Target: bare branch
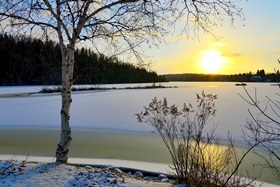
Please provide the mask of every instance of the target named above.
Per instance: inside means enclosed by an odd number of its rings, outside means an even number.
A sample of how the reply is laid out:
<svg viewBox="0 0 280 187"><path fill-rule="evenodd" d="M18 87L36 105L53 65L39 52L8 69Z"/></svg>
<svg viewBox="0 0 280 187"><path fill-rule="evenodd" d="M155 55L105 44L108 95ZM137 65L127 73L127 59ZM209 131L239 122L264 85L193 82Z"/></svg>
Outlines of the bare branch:
<svg viewBox="0 0 280 187"><path fill-rule="evenodd" d="M265 161L266 165L262 166L271 169L276 177L280 180L280 167L279 169L280 157L279 147L280 141L280 122L277 120L280 116L280 112L279 101L275 101L266 96L267 101L265 106L263 107L260 106L260 102L258 101L256 91L255 92L255 98L254 100L245 87L244 88L245 92L248 99L245 98L239 94L249 105L254 107L261 115L265 120L261 120L256 118L252 112L248 110L252 120L246 123L245 127L248 131L246 134L244 130L244 138L249 145L256 145L256 147L260 148L265 151L266 155L259 151L255 151L255 154L261 157Z"/></svg>

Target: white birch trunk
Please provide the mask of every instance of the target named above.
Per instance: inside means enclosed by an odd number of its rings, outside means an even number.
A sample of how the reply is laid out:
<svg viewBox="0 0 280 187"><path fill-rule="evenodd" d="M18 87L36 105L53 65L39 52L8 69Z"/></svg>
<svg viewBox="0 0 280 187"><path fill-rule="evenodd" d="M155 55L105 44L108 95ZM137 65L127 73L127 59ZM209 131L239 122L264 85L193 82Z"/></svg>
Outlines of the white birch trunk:
<svg viewBox="0 0 280 187"><path fill-rule="evenodd" d="M68 159L69 146L70 146L72 138L71 136L70 119L70 108L72 101L71 93L71 89L73 84L73 80L74 60L74 45L69 44L63 56L63 51L62 54L62 99L61 120L61 132L59 144L58 143L56 154L56 162L66 163Z"/></svg>

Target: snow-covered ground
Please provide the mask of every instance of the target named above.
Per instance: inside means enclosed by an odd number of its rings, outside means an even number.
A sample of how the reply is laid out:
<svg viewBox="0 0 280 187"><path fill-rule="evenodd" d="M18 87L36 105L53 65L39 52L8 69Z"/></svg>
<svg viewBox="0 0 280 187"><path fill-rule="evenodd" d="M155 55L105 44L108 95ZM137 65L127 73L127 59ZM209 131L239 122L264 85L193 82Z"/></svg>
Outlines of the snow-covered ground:
<svg viewBox="0 0 280 187"><path fill-rule="evenodd" d="M70 159L68 164L62 164L60 165L53 162L54 158L46 157L29 157L5 155L0 155L0 187L43 187L47 186L58 187L64 186L65 187L69 187L73 186L78 187L92 186L115 187L169 187L167 186L182 187L186 185L174 184L173 176L169 174L170 170L166 165L161 164L136 162L132 161L116 160L92 159ZM267 184L256 182L253 186L260 187L277 187L277 185Z"/></svg>
<svg viewBox="0 0 280 187"><path fill-rule="evenodd" d="M66 187L70 186L81 187L90 186L119 187L124 186L143 187L141 186L155 187L157 186L162 187L171 186L171 181L167 176L163 174L159 174L155 177L147 176L143 176L143 173L139 171L125 173L120 169L116 167L94 167L87 165L82 167L77 165L52 163L16 161L12 160L13 161L0 161L0 186L7 187L7 186L22 187L43 187L47 186L58 187L64 186Z"/></svg>
<svg viewBox="0 0 280 187"><path fill-rule="evenodd" d="M173 172L167 164L154 163L148 162L132 161L116 159L103 159L83 158L69 158L68 161L71 164L93 165L97 166L98 165L104 167L111 167L126 168L130 168L133 170L136 168L140 170L153 172L157 173L161 173L172 174ZM11 155L0 155L0 160L14 160L21 161L25 160L29 162L41 162L48 163L55 162L55 158L53 157L45 157L31 156Z"/></svg>

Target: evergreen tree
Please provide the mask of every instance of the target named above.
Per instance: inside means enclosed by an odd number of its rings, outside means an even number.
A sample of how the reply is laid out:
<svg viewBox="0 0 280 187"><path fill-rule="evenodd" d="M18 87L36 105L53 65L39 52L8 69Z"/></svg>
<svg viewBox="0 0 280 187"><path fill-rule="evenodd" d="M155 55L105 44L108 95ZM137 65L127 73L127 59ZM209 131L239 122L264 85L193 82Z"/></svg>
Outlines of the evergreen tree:
<svg viewBox="0 0 280 187"><path fill-rule="evenodd" d="M0 34L0 56L1 60L0 67L0 85L40 85L61 84L61 66L60 68L61 57L60 48L58 44L50 40L43 41L36 38L30 38L23 36L13 36L6 34ZM145 69L136 67L128 63L122 62L116 58L109 58L102 54L98 55L89 49L83 47L80 49L75 49L75 58L76 64L74 72L76 83L81 84L120 83L153 82L164 81L164 78L160 77L154 72L149 72Z"/></svg>

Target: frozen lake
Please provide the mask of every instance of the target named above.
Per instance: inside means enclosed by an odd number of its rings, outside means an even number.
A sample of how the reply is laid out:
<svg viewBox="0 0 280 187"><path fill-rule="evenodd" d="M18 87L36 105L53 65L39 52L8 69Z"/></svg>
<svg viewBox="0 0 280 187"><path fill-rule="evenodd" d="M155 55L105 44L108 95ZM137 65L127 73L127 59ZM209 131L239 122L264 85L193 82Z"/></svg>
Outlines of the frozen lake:
<svg viewBox="0 0 280 187"><path fill-rule="evenodd" d="M220 136L225 136L229 130L235 139L240 139L241 133L241 128L249 117L248 112L249 105L237 94L246 95L242 86L235 86L234 83L222 82L169 82L162 85L171 86L178 86L178 88L156 89L117 90L77 93L73 95L73 103L71 109L71 126L74 128L92 128L134 132L151 132L153 129L147 125L138 123L134 114L143 110L143 106L147 106L151 100L155 97L159 99L166 97L170 104L175 104L181 107L184 102L195 104L196 93L206 92L219 95L216 104L217 111L216 116L212 121L218 125L216 133ZM16 127L20 126L27 127L51 127L58 128L60 123L61 95L15 97L0 97L0 127ZM276 92L280 89L276 86L272 86L268 83L249 83L246 88L253 94L256 87L258 89L258 99L265 101L265 96L276 97ZM39 86L25 86L21 87L0 87L0 95L14 93L25 93L38 91L43 87ZM105 85L102 87L116 87L141 86L141 84L122 84L118 85Z"/></svg>
<svg viewBox="0 0 280 187"><path fill-rule="evenodd" d="M71 109L71 125L73 132L73 142L70 149L70 157L83 158L98 158L130 160L171 164L171 160L168 153L159 137L152 133L153 129L149 126L142 123L138 123L135 114L143 110L143 106L147 106L151 100L155 97L159 99L166 97L170 104L175 104L181 106L185 103L195 103L196 93L206 92L219 95L215 105L217 110L216 117L210 122L218 125L215 135L225 138L229 131L236 140L242 140L242 127L250 117L248 111L249 106L237 93L246 96L242 86L235 86L235 83L223 82L170 82L161 84L165 86L177 86L177 88L155 89L114 90L74 93ZM0 87L0 154L47 156L54 156L59 137L61 100L61 96L58 94L22 96L22 93L38 92L43 86L20 86L18 87ZM269 83L248 83L247 89L253 94L256 87L258 92L258 98L265 104L265 95L277 100L276 94L280 87L270 85ZM139 86L144 86L147 84L120 84L116 85L102 85L102 87L115 87L119 88ZM264 178L269 183L271 175L267 173ZM249 168L250 160L242 167ZM208 128L212 128L211 123Z"/></svg>

